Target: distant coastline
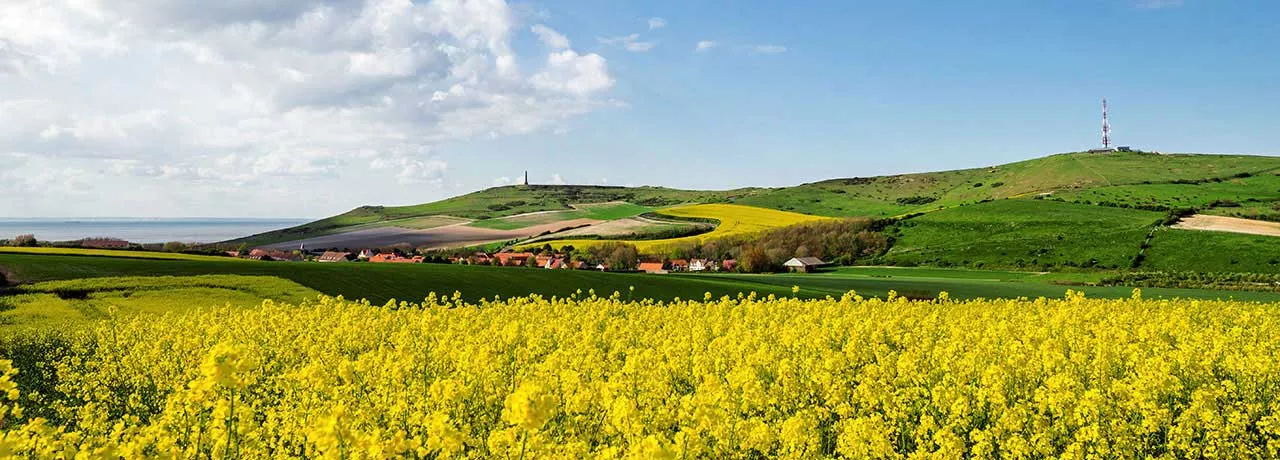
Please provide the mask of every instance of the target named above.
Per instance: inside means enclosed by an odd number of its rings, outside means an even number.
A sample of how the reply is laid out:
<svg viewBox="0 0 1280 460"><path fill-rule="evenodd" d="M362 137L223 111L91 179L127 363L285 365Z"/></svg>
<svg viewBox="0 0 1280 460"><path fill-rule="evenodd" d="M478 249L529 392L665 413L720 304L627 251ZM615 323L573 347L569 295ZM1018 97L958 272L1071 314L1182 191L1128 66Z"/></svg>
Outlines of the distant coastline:
<svg viewBox="0 0 1280 460"><path fill-rule="evenodd" d="M66 217L44 218L16 218L0 217L0 239L13 237L22 234L33 234L39 241L73 241L85 238L104 237L119 238L135 243L162 243L174 241L186 243L213 243L306 223L311 219L299 218L158 218L136 217Z"/></svg>

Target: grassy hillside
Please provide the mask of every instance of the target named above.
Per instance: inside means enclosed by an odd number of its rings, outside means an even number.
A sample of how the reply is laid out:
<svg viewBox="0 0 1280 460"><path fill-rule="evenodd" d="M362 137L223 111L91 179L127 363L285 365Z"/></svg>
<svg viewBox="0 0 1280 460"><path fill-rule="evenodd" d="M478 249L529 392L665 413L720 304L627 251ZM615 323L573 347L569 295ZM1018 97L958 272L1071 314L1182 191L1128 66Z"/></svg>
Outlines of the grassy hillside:
<svg viewBox="0 0 1280 460"><path fill-rule="evenodd" d="M1040 269L1068 267L1127 268L1153 225L1163 217L1163 213L1029 199L1008 199L944 210L901 222L893 230L897 240L885 259L892 264Z"/></svg>
<svg viewBox="0 0 1280 460"><path fill-rule="evenodd" d="M512 224L488 219L541 211L571 211L574 204L622 201L645 207L660 207L696 203L732 203L821 216L851 216L888 217L977 203L984 200L1026 196L1049 192L1066 196L1072 201L1092 202L1121 200L1135 203L1144 201L1173 202L1170 198L1186 195L1196 198L1181 201L1206 202L1218 196L1237 197L1270 187L1280 166L1280 158L1257 156L1198 155L1159 155L1135 153L1092 154L1076 153L1057 155L984 168L875 177L836 179L784 188L750 188L722 191L692 191L653 187L630 188L597 186L547 185L498 187L432 203L397 207L367 206L311 223L236 240L256 245L288 241L339 232L373 224L390 225L409 219L441 215L480 220L473 225L504 228ZM1175 182L1204 181L1215 178L1223 181L1209 186ZM1236 181L1234 175L1272 175ZM1079 191L1106 188L1095 195L1082 195ZM1152 186L1145 188L1110 188L1120 186ZM1268 193L1274 195L1279 189L1272 188Z"/></svg>
<svg viewBox="0 0 1280 460"><path fill-rule="evenodd" d="M1220 206L1235 207L1242 204L1280 202L1280 173L1269 172L1242 177L1216 178L1201 182L1185 183L1173 182L1108 186L1055 194L1053 198L1075 203L1143 208L1147 209L1202 208Z"/></svg>
<svg viewBox="0 0 1280 460"><path fill-rule="evenodd" d="M427 216L447 216L483 220L539 211L573 211L571 205L585 203L626 202L641 206L658 207L690 203L722 202L739 193L749 193L749 191L691 191L654 187L637 187L633 188L600 186L558 185L533 185L496 187L440 201L418 205L393 207L375 206L364 206L339 215L297 226L230 241L229 243L259 245L295 240L348 230L356 226Z"/></svg>
<svg viewBox="0 0 1280 460"><path fill-rule="evenodd" d="M1280 157L1197 155L1158 155L1134 153L1090 154L1077 153L1056 155L998 166L962 170L865 178L837 179L750 194L731 200L736 203L827 216L876 216L885 217L979 202L983 200L1016 197L1045 192L1058 192L1128 184L1161 183L1230 177L1242 174L1259 174L1280 169Z"/></svg>
<svg viewBox="0 0 1280 460"><path fill-rule="evenodd" d="M1163 229L1155 233L1142 265L1142 269L1172 271L1231 272L1280 273L1280 238L1274 237L1220 232L1171 229Z"/></svg>

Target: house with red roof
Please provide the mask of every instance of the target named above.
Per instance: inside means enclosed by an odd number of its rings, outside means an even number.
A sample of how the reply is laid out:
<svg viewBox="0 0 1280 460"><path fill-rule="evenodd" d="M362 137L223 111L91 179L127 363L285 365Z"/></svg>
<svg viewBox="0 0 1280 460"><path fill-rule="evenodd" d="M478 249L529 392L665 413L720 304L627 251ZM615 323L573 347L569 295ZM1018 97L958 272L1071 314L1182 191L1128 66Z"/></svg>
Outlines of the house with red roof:
<svg viewBox="0 0 1280 460"><path fill-rule="evenodd" d="M641 262L637 267L638 269L647 273L662 274L668 273L667 272L664 267L664 263L660 262Z"/></svg>

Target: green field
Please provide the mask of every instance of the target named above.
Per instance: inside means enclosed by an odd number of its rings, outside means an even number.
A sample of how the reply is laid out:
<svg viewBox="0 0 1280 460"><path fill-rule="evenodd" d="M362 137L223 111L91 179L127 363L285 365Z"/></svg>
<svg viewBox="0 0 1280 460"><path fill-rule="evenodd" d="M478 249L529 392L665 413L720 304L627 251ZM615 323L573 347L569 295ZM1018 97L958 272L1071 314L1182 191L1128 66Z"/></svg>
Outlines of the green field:
<svg viewBox="0 0 1280 460"><path fill-rule="evenodd" d="M1141 267L1146 270L1218 272L1280 273L1280 237L1240 234L1222 232L1172 229L1162 229L1155 234Z"/></svg>
<svg viewBox="0 0 1280 460"><path fill-rule="evenodd" d="M901 222L896 227L897 241L884 259L896 265L918 265L1034 269L1073 267L1114 269L1127 267L1152 227L1164 214L1155 212L1092 206L1042 200L1008 199L944 210Z"/></svg>
<svg viewBox="0 0 1280 460"><path fill-rule="evenodd" d="M599 272L437 264L301 263L226 260L199 261L130 259L126 258L9 254L0 253L0 267L11 281L26 282L98 277L131 276L188 276L212 274L225 274L280 277L325 294L382 303L390 299L419 300L431 293L450 294L458 290L468 299L522 296L533 294L565 296L579 290L595 289L598 293L627 292L634 285L636 298L662 299L700 297L706 292L721 295L756 290L762 293L789 294L789 290L767 285L751 285L723 280L691 280L658 275L603 273Z"/></svg>
<svg viewBox="0 0 1280 460"><path fill-rule="evenodd" d="M111 314L162 313L188 308L233 306L238 307L253 307L261 304L264 299L294 303L318 296L319 292L280 278L260 276L203 275L182 277L161 276L90 278L45 282L23 285L4 292L0 299L0 332L33 327L42 328L92 319L104 318Z"/></svg>
<svg viewBox="0 0 1280 460"><path fill-rule="evenodd" d="M190 254L148 251L130 251L72 248L44 247L18 247L0 246L0 254L67 255L135 258L144 259L178 260L193 261L244 261L247 260L229 257L211 256Z"/></svg>
<svg viewBox="0 0 1280 460"><path fill-rule="evenodd" d="M1055 194L1053 198L1075 203L1094 204L1108 206L1182 208L1205 208L1215 203L1230 202L1241 204L1260 201L1265 202L1280 200L1280 177L1273 173L1268 173L1248 177L1227 179L1196 184L1165 183L1112 186L1060 193Z"/></svg>
<svg viewBox="0 0 1280 460"><path fill-rule="evenodd" d="M653 208L627 203L602 203L604 204L580 205L576 209L564 211L554 211L475 221L467 225L474 227L502 230L512 230L545 224L580 219L587 219L608 221L632 217L649 212Z"/></svg>

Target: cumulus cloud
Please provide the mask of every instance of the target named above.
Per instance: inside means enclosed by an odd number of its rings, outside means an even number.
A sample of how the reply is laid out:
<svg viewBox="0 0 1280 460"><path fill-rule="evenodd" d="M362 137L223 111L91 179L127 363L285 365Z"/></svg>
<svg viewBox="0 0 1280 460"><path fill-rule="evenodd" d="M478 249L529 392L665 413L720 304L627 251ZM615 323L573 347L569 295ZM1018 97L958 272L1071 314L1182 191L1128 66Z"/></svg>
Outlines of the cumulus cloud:
<svg viewBox="0 0 1280 460"><path fill-rule="evenodd" d="M719 44L715 41L708 40L704 40L696 43L694 51L697 52L702 52L710 50L716 47Z"/></svg>
<svg viewBox="0 0 1280 460"><path fill-rule="evenodd" d="M664 28L667 24L666 20L660 17L653 17L648 19L647 23L650 30L654 30Z"/></svg>
<svg viewBox="0 0 1280 460"><path fill-rule="evenodd" d="M444 183L450 159L435 148L444 143L559 130L567 120L614 104L606 96L615 83L604 57L572 50L568 38L545 25L521 26L518 14L502 0L283 0L271 2L168 0L7 0L0 3L0 163L31 187L55 182L33 179L45 171L79 185L68 187L49 185L48 193L81 189L88 183L118 197L101 203L123 207L107 213L138 212L127 203L131 192L144 202L158 192L188 196L193 203L216 196L264 208L250 214L279 213L265 196L284 190L294 196L333 185L330 179L343 178L379 187L367 179L391 174L397 184ZM540 39L547 47L536 56L518 56L512 44L520 34ZM26 207L15 198L0 198L0 214L19 215ZM324 214L334 205L316 202L313 214ZM105 209L88 200L85 210Z"/></svg>
<svg viewBox="0 0 1280 460"><path fill-rule="evenodd" d="M656 46L656 43L650 42L640 41L640 36L637 32L626 36L606 37L599 37L598 40L601 44L613 46L619 46L631 52L647 52Z"/></svg>
<svg viewBox="0 0 1280 460"><path fill-rule="evenodd" d="M753 52L761 54L779 54L784 53L789 50L787 47L779 45L755 45L750 48Z"/></svg>

